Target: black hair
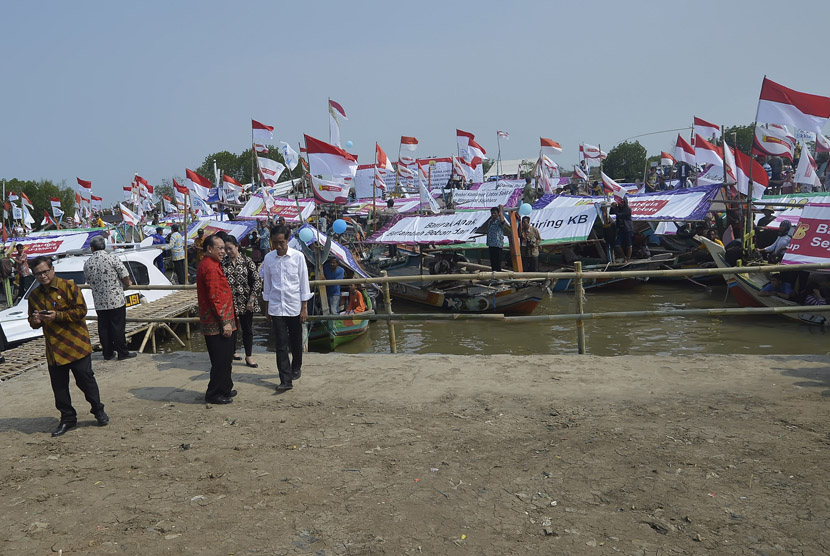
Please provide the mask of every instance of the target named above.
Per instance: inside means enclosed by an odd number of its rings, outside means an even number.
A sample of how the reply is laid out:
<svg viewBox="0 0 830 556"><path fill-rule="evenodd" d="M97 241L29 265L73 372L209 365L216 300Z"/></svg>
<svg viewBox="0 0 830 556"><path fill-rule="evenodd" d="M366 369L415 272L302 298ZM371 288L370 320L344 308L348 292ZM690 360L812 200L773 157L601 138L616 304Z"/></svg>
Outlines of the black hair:
<svg viewBox="0 0 830 556"><path fill-rule="evenodd" d="M40 256L33 259L29 264L30 268L33 269L41 264L46 263L50 269L53 265L51 257L45 256Z"/></svg>
<svg viewBox="0 0 830 556"><path fill-rule="evenodd" d="M273 238L277 235L283 235L287 240L291 234L287 226L281 226L277 225L272 228L270 232L270 237Z"/></svg>
<svg viewBox="0 0 830 556"><path fill-rule="evenodd" d="M212 246L213 246L215 237L216 239L220 239L222 238L218 236L218 234L211 234L205 238L204 242L202 246L204 252L207 252L208 248Z"/></svg>
<svg viewBox="0 0 830 556"><path fill-rule="evenodd" d="M230 243L238 248L239 244L237 238L232 235L228 234L225 234L227 235L223 238L225 242L226 243Z"/></svg>

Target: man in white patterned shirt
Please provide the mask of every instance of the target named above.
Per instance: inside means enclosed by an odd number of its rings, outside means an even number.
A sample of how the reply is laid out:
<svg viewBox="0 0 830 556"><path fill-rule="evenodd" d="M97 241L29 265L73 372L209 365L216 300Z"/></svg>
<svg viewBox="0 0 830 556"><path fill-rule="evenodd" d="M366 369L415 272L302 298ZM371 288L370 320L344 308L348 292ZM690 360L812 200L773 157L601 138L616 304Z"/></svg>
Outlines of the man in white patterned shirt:
<svg viewBox="0 0 830 556"><path fill-rule="evenodd" d="M119 361L129 358L136 357L136 353L128 351L125 334L126 302L123 288L129 288L132 284L127 270L123 262L114 255L105 251L106 243L104 236L94 236L90 243L93 254L84 264L84 272L87 283L91 289L98 320L99 337L102 347L104 359L109 360L117 355Z"/></svg>
<svg viewBox="0 0 830 556"><path fill-rule="evenodd" d="M283 226L275 226L270 233L270 238L273 249L265 257L260 270L263 281L263 297L268 303L268 313L271 317L276 337L276 359L280 380L277 391L285 391L293 388L293 380L299 379L301 375L303 343L303 324L308 320L307 302L312 296L310 289L305 258L301 252L288 247L289 230ZM289 361L289 347L292 355Z"/></svg>

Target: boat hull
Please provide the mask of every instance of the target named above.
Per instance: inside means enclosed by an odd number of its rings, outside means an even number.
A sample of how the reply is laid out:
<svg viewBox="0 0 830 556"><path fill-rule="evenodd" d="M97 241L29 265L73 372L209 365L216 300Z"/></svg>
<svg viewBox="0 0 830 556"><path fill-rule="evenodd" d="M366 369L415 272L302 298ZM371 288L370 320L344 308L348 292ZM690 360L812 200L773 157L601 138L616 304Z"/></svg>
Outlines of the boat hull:
<svg viewBox="0 0 830 556"><path fill-rule="evenodd" d="M367 332L370 320L363 320L344 319L333 321L323 321L312 324L309 331L308 343L310 349L314 349L328 351L333 350L339 346L354 340Z"/></svg>

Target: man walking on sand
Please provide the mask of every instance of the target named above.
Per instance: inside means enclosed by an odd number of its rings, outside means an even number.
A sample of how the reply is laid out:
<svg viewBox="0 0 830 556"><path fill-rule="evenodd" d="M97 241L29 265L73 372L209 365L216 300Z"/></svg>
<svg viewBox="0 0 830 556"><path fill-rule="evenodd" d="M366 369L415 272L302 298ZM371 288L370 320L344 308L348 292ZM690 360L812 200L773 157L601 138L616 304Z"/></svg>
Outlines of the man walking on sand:
<svg viewBox="0 0 830 556"><path fill-rule="evenodd" d="M28 301L28 319L32 328L42 328L45 340L47 363L56 407L61 414L59 426L51 433L53 437L61 436L77 425L77 413L72 405L69 387L69 371L73 373L78 388L84 393L99 426L106 426L110 421L100 400L99 388L92 369L91 360L92 347L86 322L87 307L80 290L74 282L56 276L51 259L47 257L37 257L30 265L39 286L32 291Z"/></svg>
<svg viewBox="0 0 830 556"><path fill-rule="evenodd" d="M280 380L276 390L282 392L293 389L293 380L299 379L301 375L303 343L303 324L308 320L307 302L312 296L310 289L305 258L300 251L289 248L288 244L289 230L283 226L276 226L271 230L270 237L273 250L266 255L260 270L263 281L263 296L268 302L268 310L276 336L276 359ZM292 354L289 361L289 348Z"/></svg>
<svg viewBox="0 0 830 556"><path fill-rule="evenodd" d="M210 235L205 238L203 246L204 256L197 270L197 293L201 331L204 336L211 364L210 378L205 397L206 402L216 404L228 404L232 402L237 390L233 390L232 364L235 347L235 338L233 334L236 329L236 319L232 292L221 265L225 252L224 241L217 235Z"/></svg>

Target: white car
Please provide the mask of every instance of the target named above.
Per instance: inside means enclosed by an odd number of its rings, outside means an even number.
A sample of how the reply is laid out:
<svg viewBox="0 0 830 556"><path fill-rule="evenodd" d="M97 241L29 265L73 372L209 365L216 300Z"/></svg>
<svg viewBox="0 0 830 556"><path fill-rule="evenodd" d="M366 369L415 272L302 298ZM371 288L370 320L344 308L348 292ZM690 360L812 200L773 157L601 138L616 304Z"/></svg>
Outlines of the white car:
<svg viewBox="0 0 830 556"><path fill-rule="evenodd" d="M33 288L38 287L38 283L34 282L23 298L14 306L0 312L0 351L9 347L42 335L42 329L32 329L28 321L28 298ZM160 255L163 251L152 249L118 250L113 253L123 261L129 273L132 283L137 285L160 284L170 285L171 283L154 263L154 259ZM83 270L84 264L91 255L68 256L54 262L55 274L62 278L73 280L76 284L85 284L86 280ZM170 294L176 290L157 290L147 291L125 290L126 304L128 309L141 303L154 301ZM88 314L95 315L94 301L90 289L81 289L88 308Z"/></svg>

